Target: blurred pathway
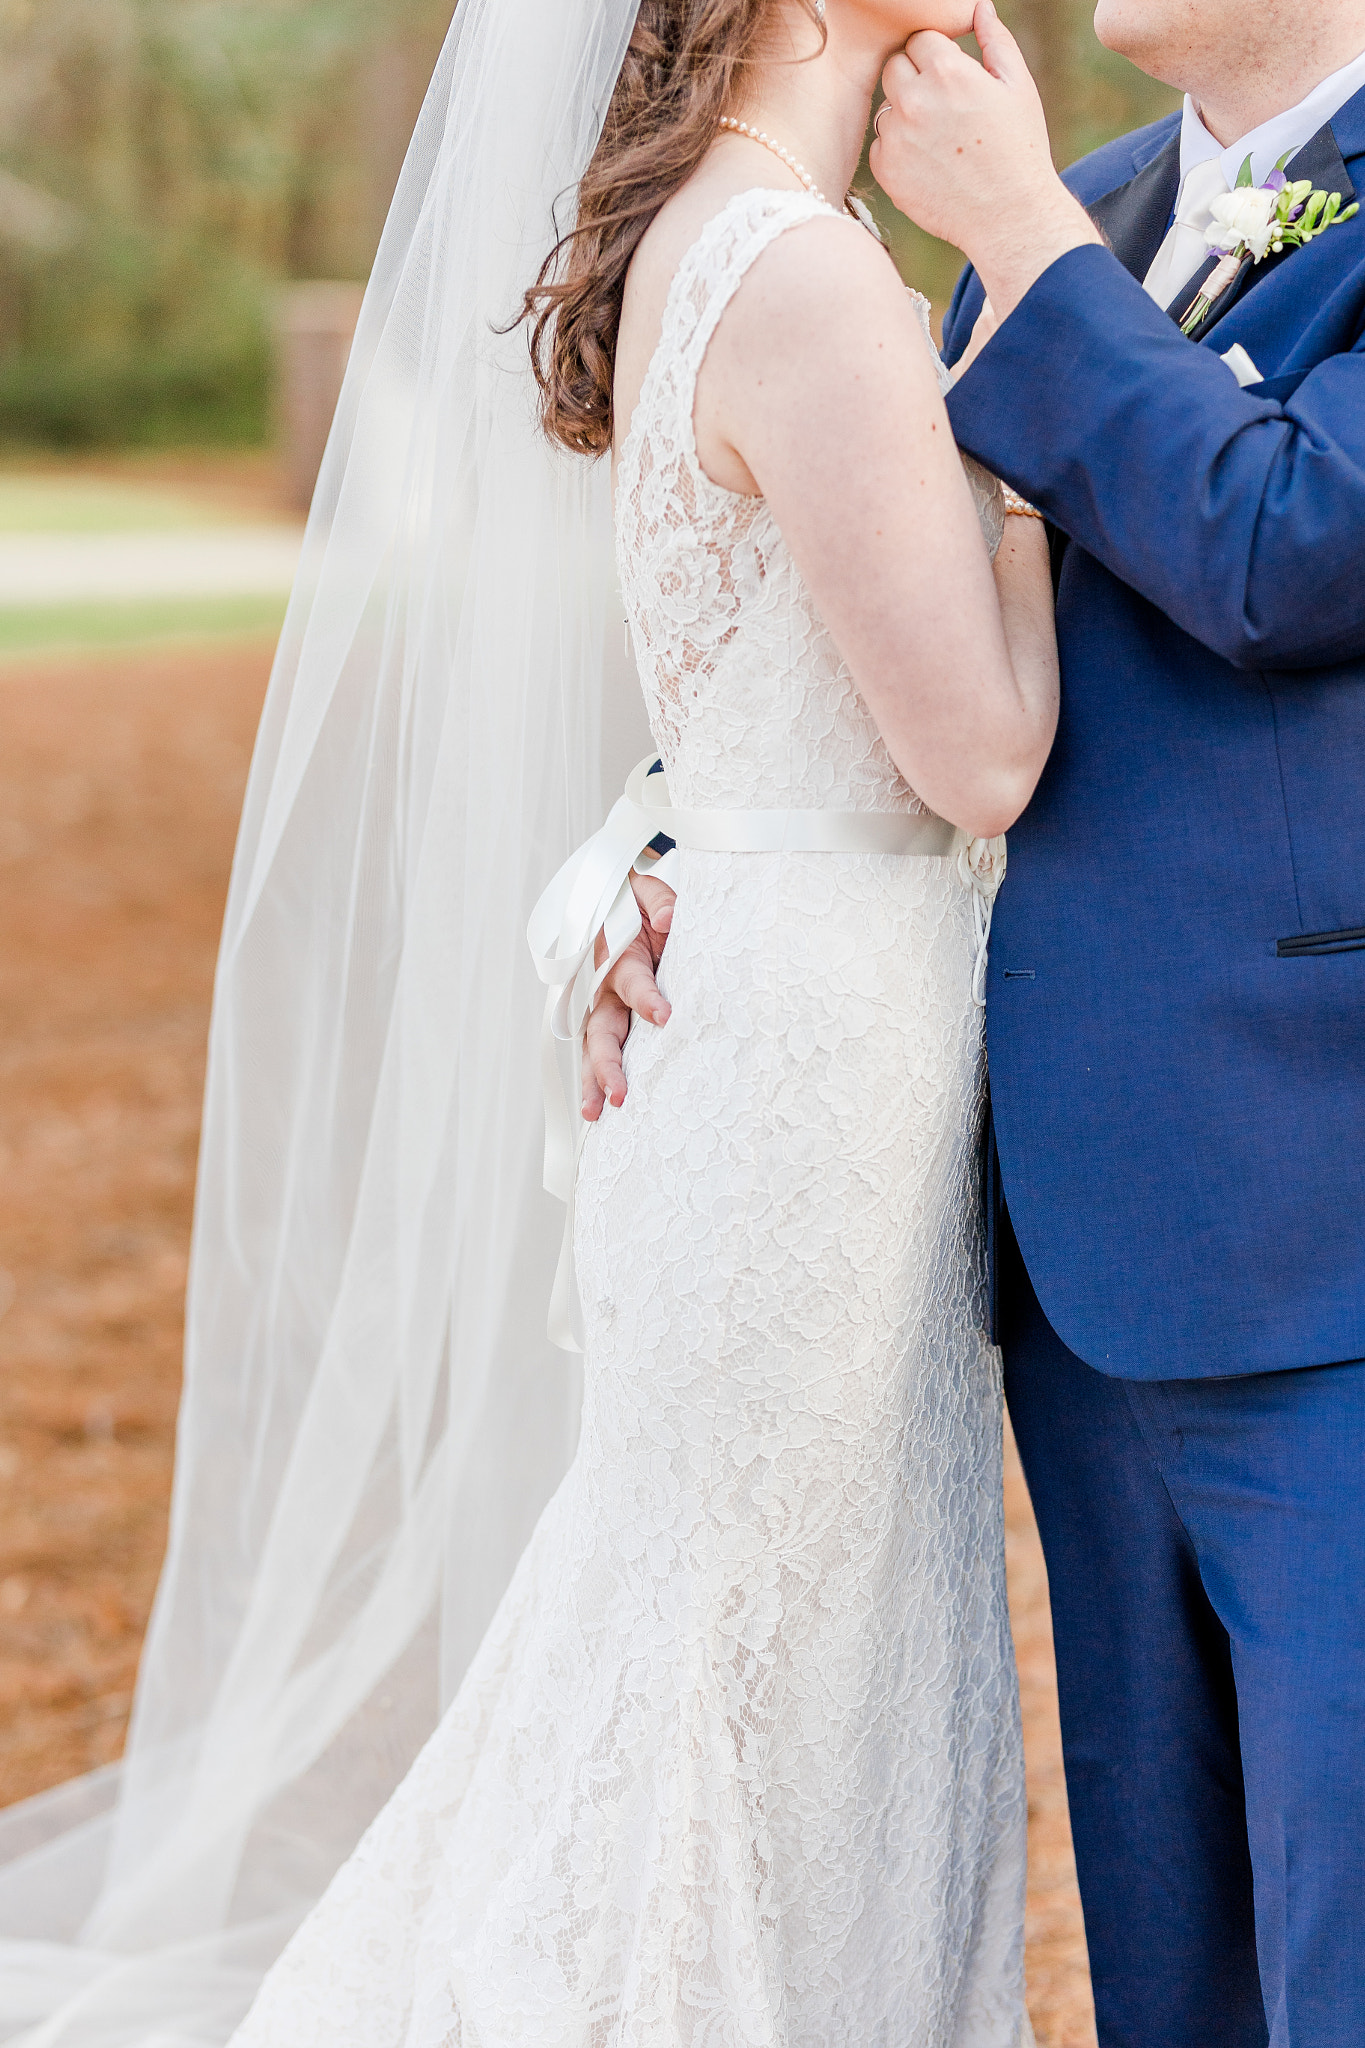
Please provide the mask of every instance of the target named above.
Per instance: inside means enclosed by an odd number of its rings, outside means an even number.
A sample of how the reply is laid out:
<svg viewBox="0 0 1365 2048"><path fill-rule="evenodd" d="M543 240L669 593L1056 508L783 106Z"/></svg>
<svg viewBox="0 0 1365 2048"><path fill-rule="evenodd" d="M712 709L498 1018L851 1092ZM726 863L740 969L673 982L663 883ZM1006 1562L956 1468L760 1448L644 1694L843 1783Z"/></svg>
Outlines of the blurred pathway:
<svg viewBox="0 0 1365 2048"><path fill-rule="evenodd" d="M167 599L203 597L287 595L297 569L302 534L284 527L237 527L165 533L0 533L0 607L58 605L93 601Z"/></svg>
<svg viewBox="0 0 1365 2048"><path fill-rule="evenodd" d="M34 653L142 645L170 638L209 640L227 634L278 632L301 552L302 523L285 509L270 459L200 464L168 457L156 469L109 457L103 467L50 464L25 469L0 466L0 662Z"/></svg>

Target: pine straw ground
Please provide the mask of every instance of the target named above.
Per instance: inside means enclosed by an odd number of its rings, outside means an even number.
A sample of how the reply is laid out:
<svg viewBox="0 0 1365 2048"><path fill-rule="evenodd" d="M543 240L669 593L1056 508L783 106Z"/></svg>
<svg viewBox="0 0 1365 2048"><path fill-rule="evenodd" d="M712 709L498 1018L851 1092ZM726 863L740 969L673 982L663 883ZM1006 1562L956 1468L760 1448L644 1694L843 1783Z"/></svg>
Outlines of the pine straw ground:
<svg viewBox="0 0 1365 2048"><path fill-rule="evenodd" d="M0 1804L20 1798L120 1754L140 1646L164 1541L204 1042L213 960L238 807L270 655L264 642L234 642L0 664ZM1016 1469L1009 1485L1010 1570L1029 1748L1032 1831L1029 1983L1040 2048L1090 2048L1094 2036L1061 1773L1045 1577L1025 1491Z"/></svg>

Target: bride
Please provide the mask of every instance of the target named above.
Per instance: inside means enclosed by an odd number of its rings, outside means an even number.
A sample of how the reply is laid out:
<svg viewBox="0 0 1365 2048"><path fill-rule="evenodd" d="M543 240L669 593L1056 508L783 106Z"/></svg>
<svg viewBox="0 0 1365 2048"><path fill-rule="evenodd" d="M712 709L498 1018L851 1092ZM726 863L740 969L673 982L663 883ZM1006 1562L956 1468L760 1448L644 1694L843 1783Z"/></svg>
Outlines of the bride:
<svg viewBox="0 0 1365 2048"><path fill-rule="evenodd" d="M606 1115L593 1077L576 1192L576 1267L586 1373L581 1443L449 1710L401 1786L268 1977L235 2048L492 2048L499 2043L1009 2048L1029 2040L1021 1959L1025 1804L1002 1563L1000 1381L983 1326L977 1155L984 1074L973 972L1001 834L1027 801L1053 738L1057 687L1043 533L955 454L924 313L845 205L880 68L913 30L970 26L951 0L751 0L643 0L575 208L527 300L543 432L577 458L612 457L621 585L680 852L662 1010L631 1039Z"/></svg>
<svg viewBox="0 0 1365 2048"><path fill-rule="evenodd" d="M376 262L253 760L215 988L170 1538L123 1763L0 1814L0 2039L22 2048L303 2048L759 2048L1015 2048L1029 2039L1022 1992L1023 1784L1002 1571L999 1378L984 1331L977 1167L983 1052L973 984L1002 831L1026 802L1051 740L1057 685L1042 531L956 458L922 311L844 205L882 61L915 28L965 29L962 0L460 0ZM647 739L623 661L611 534L614 483L619 574L670 808L623 812L636 853L666 819L680 891L661 979L674 1007L634 1033L621 1071L589 1069L575 1220L585 1391L545 1337L562 1215L542 1192L541 1043L526 914ZM635 930L613 902L607 960ZM536 370L515 316L529 285Z"/></svg>

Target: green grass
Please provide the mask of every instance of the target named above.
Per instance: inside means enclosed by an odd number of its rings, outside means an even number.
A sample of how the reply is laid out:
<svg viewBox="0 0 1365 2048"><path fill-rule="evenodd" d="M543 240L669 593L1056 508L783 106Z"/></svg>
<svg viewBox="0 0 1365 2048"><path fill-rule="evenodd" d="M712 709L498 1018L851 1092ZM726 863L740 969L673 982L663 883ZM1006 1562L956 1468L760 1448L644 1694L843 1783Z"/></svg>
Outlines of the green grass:
<svg viewBox="0 0 1365 2048"><path fill-rule="evenodd" d="M0 658L46 652L112 649L177 639L206 639L240 634L278 632L284 616L284 597L247 595L235 597L72 602L58 606L0 607Z"/></svg>

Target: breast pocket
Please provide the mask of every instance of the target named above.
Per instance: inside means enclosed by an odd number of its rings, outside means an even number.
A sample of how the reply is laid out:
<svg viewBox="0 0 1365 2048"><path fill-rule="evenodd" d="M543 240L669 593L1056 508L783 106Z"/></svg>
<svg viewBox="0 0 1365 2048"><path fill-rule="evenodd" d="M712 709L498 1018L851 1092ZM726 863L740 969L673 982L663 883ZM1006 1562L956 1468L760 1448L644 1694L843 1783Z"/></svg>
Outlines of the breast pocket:
<svg viewBox="0 0 1365 2048"><path fill-rule="evenodd" d="M1276 940L1276 953L1279 958L1312 957L1365 950L1365 926L1332 931L1294 935Z"/></svg>

